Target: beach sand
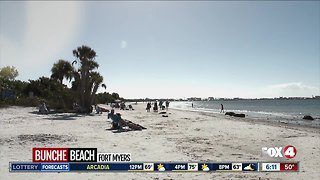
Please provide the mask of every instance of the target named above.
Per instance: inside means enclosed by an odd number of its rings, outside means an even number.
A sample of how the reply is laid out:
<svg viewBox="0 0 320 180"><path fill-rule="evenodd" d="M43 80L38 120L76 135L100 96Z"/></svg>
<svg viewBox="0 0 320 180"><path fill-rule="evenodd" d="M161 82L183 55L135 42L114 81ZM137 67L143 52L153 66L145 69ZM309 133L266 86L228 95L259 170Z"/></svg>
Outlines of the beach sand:
<svg viewBox="0 0 320 180"><path fill-rule="evenodd" d="M107 118L107 113L100 115L95 114L86 116L73 114L60 114L40 115L32 112L37 111L37 108L12 107L0 109L0 161L0 179L36 179L40 178L51 179L240 179L244 178L255 179L319 179L320 173L319 137L320 137L319 129L294 126L283 124L268 124L264 122L256 122L247 118L226 117L222 114L213 114L169 109L167 118L157 113L144 111L146 104L133 105L135 111L115 111L121 113L123 118L130 120L147 128L146 130L115 133L104 129L111 127L110 122ZM145 162L174 161L190 161L194 162L203 161L237 162L246 161L277 161L286 159L268 158L261 156L261 148L279 146L283 147L290 144L297 148L297 156L292 161L300 161L300 172L283 173L271 172L210 172L176 173L172 172L160 173L110 173L106 172L82 173L75 172L63 173L9 173L9 161L32 161L32 147L84 147L98 148L98 152L121 153L131 153L132 161Z"/></svg>

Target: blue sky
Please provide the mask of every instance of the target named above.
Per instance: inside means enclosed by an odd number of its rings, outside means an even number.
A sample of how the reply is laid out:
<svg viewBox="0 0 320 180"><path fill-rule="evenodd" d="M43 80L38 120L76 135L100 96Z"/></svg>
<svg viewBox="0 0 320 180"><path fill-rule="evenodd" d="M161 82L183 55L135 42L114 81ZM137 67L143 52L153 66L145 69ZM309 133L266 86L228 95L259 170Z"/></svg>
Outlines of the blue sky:
<svg viewBox="0 0 320 180"><path fill-rule="evenodd" d="M96 60L100 65L98 70L104 77L108 92L117 92L125 98L163 97L168 98L201 97L258 97L303 96L320 95L320 1L286 1L279 2L271 1L206 1L202 2L190 1L184 2L180 1L168 2L164 1L118 2L101 1L91 2L87 1L79 2L6 2L0 1L0 67L11 65L15 66L20 74L17 78L23 80L36 79L40 76L50 76L50 70L53 63L60 59L73 61L72 50L81 45L87 45L93 48L98 54Z"/></svg>

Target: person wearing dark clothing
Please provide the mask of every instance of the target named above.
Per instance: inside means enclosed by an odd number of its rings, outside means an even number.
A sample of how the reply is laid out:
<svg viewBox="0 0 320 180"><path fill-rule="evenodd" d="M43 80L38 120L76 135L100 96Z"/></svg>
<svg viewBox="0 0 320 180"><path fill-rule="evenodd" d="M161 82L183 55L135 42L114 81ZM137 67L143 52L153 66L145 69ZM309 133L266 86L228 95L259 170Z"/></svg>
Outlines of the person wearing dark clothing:
<svg viewBox="0 0 320 180"><path fill-rule="evenodd" d="M149 112L150 112L151 107L151 103L149 102L148 101L146 109L148 113Z"/></svg>
<svg viewBox="0 0 320 180"><path fill-rule="evenodd" d="M166 108L168 111L169 103L170 103L167 99L166 104Z"/></svg>
<svg viewBox="0 0 320 180"><path fill-rule="evenodd" d="M163 101L161 99L159 102L159 109L162 110L164 109L162 109L163 103Z"/></svg>
<svg viewBox="0 0 320 180"><path fill-rule="evenodd" d="M156 101L154 104L153 110L155 111L153 112L156 112L158 111L158 106Z"/></svg>
<svg viewBox="0 0 320 180"><path fill-rule="evenodd" d="M222 103L221 105L221 109L220 113L224 112L224 107Z"/></svg>

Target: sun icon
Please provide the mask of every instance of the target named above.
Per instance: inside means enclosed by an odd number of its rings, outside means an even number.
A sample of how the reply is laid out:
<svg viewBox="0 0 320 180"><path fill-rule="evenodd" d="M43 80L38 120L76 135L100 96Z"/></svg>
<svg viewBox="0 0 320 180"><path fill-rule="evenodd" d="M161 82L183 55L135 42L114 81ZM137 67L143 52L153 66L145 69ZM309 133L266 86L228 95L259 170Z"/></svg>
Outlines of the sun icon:
<svg viewBox="0 0 320 180"><path fill-rule="evenodd" d="M158 167L159 170L160 168L165 167L161 164L159 164Z"/></svg>
<svg viewBox="0 0 320 180"><path fill-rule="evenodd" d="M164 167L161 163L157 166L158 170L159 171L165 171L165 168Z"/></svg>
<svg viewBox="0 0 320 180"><path fill-rule="evenodd" d="M202 169L204 169L208 167L206 164L203 164L202 167Z"/></svg>
<svg viewBox="0 0 320 180"><path fill-rule="evenodd" d="M205 171L209 171L210 169L209 170L208 165L204 164L202 166L202 170Z"/></svg>

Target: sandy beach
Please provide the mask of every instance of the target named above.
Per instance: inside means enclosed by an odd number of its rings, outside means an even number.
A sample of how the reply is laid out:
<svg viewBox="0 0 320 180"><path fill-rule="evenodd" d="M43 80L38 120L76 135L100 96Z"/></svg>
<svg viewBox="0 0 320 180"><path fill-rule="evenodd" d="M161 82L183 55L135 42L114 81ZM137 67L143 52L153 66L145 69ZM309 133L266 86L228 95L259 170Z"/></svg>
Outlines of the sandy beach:
<svg viewBox="0 0 320 180"><path fill-rule="evenodd" d="M320 136L319 129L302 127L283 124L267 124L263 122L256 122L246 118L227 117L222 114L215 114L168 109L168 117L163 117L159 113L145 111L146 104L133 105L135 111L115 111L121 113L123 118L130 120L147 128L146 130L115 133L104 130L110 127L111 120L106 118L108 113L87 115L67 114L56 114L42 115L36 114L37 108L12 107L0 109L0 151L1 167L0 179L124 179L240 179L244 178L255 179L320 179L320 157L319 152ZM217 172L205 173L201 172L187 173L97 173L9 173L9 161L32 161L32 147L85 147L98 148L98 152L131 153L133 161L145 162L162 161L218 161L222 162L229 161L235 162L248 161L277 161L286 159L274 159L261 156L261 147L285 146L290 144L297 148L297 156L290 161L300 161L300 172L290 173L261 172L251 173L241 172L237 173Z"/></svg>

